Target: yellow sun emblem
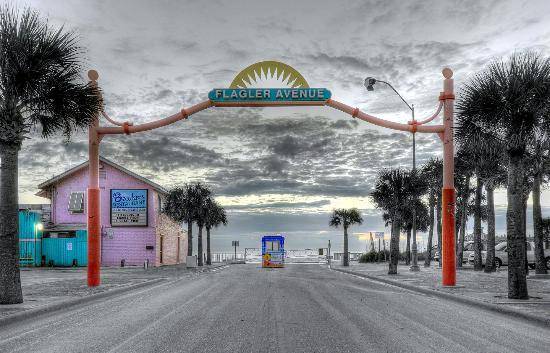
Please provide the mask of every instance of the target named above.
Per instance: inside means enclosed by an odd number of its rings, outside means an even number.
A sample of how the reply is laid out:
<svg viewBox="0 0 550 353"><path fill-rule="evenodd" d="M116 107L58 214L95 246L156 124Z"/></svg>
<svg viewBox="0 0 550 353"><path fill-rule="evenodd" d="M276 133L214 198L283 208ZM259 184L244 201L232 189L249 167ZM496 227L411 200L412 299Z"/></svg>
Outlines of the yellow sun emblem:
<svg viewBox="0 0 550 353"><path fill-rule="evenodd" d="M291 88L309 88L308 83L300 73L289 65L276 61L261 61L247 67L243 70L235 77L230 86L231 89L248 88L260 81L269 79L278 81L281 84Z"/></svg>

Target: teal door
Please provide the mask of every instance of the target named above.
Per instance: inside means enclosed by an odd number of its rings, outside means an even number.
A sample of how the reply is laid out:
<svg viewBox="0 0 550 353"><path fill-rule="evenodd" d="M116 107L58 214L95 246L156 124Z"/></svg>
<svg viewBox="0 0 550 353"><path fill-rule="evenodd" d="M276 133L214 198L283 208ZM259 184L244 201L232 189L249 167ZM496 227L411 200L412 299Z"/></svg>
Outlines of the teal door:
<svg viewBox="0 0 550 353"><path fill-rule="evenodd" d="M41 222L41 215L37 212L23 210L19 212L19 258L21 266L40 266L41 260L41 245L42 231L40 230Z"/></svg>

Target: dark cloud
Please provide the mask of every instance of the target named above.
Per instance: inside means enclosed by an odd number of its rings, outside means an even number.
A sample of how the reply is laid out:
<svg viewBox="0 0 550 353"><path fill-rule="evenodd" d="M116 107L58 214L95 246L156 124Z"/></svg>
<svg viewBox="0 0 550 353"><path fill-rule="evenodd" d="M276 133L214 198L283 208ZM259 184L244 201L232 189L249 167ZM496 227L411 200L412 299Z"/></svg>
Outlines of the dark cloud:
<svg viewBox="0 0 550 353"><path fill-rule="evenodd" d="M165 137L153 138L142 138L138 139L132 138L125 140L121 146L121 151L116 155L120 159L125 160L140 167L156 172L167 172L181 168L193 168L205 166L214 167L225 167L230 161L224 158L222 154L202 146L187 143Z"/></svg>

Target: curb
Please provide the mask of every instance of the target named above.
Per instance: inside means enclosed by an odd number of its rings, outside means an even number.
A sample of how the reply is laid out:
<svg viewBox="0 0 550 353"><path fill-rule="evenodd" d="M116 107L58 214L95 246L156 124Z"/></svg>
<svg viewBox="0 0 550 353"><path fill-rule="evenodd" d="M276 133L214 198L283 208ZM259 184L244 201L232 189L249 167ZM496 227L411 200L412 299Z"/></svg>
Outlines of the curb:
<svg viewBox="0 0 550 353"><path fill-rule="evenodd" d="M451 294L432 289L423 288L390 280L352 271L340 269L330 268L332 270L352 275L387 284L428 295L432 295L444 298L448 300L468 305L477 306L489 311L521 318L527 321L533 322L546 327L550 327L550 318L547 318L523 312L515 309L498 306L498 305L478 300Z"/></svg>
<svg viewBox="0 0 550 353"><path fill-rule="evenodd" d="M163 282L169 283L165 278L159 278L148 281L121 287L95 294L70 300L62 301L22 311L22 312L0 318L0 327L9 325L17 321L21 321L29 318L38 316L79 305L105 298L133 290L154 285Z"/></svg>

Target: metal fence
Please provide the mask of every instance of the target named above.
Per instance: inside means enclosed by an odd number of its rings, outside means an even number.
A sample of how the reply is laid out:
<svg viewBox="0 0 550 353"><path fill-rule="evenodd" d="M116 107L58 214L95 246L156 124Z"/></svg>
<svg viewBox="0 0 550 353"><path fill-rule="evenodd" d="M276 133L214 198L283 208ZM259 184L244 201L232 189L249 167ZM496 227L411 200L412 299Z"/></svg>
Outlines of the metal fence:
<svg viewBox="0 0 550 353"><path fill-rule="evenodd" d="M364 253L358 252L349 252L349 260L352 261L358 261L360 256ZM333 256L333 261L342 261L343 259L343 252L336 252L332 254Z"/></svg>
<svg viewBox="0 0 550 353"><path fill-rule="evenodd" d="M285 263L327 263L328 261L326 254L320 256L318 250L308 249L300 249L298 250L285 250ZM246 248L245 250L244 259L246 263L262 263L262 256L261 249L257 248Z"/></svg>
<svg viewBox="0 0 550 353"><path fill-rule="evenodd" d="M211 254L212 258L212 262L215 263L219 263L235 261L244 261L245 257L245 254L239 253L237 253L235 258L235 253L213 253Z"/></svg>

